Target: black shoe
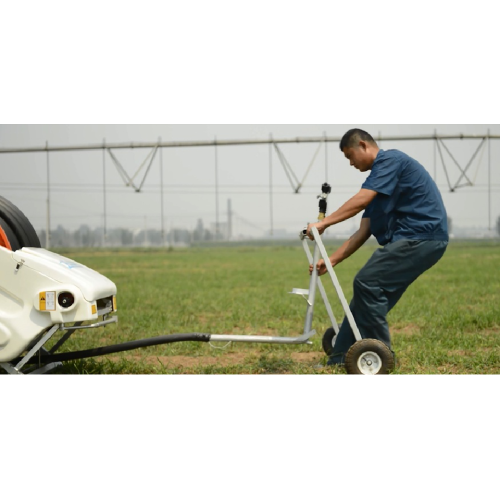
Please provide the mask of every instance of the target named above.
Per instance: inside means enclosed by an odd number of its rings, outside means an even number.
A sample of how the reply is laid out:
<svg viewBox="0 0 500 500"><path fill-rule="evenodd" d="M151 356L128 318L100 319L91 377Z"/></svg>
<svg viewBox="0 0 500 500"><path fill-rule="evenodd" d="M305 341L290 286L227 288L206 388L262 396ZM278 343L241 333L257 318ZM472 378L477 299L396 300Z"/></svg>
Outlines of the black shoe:
<svg viewBox="0 0 500 500"><path fill-rule="evenodd" d="M344 364L344 362L343 361L339 361L335 359L331 358L329 358L327 364L329 366L343 366ZM337 355L336 357L338 357Z"/></svg>

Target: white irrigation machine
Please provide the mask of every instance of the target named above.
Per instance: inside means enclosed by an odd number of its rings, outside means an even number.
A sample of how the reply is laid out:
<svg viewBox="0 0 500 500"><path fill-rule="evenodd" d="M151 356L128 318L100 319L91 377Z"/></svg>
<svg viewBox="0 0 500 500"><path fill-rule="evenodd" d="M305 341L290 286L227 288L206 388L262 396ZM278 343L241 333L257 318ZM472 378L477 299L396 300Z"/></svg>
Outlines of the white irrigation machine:
<svg viewBox="0 0 500 500"><path fill-rule="evenodd" d="M290 293L305 298L306 310L303 333L294 337L279 337L244 335L221 335L201 333L172 334L80 351L58 352L76 330L93 330L118 321L117 312L117 289L114 283L94 270L58 254L42 249L37 235L30 222L19 209L7 200L0 196L0 370L10 374L39 374L52 372L66 361L110 354L149 346L186 341L209 342L247 342L277 344L312 344L311 339L317 332L312 328L314 307L318 290L325 305L331 324L323 336L322 346L326 354L331 355L339 328L323 285L316 269L316 264L321 258L325 260L330 278L355 336L356 342L346 355L345 366L348 373L359 374L387 374L394 366L394 355L384 343L371 339L362 339L318 231L313 227L312 253L305 229L299 233L308 260L313 268L308 289L293 289ZM328 184L324 184L319 199L319 219L326 214L328 193L332 190Z"/></svg>

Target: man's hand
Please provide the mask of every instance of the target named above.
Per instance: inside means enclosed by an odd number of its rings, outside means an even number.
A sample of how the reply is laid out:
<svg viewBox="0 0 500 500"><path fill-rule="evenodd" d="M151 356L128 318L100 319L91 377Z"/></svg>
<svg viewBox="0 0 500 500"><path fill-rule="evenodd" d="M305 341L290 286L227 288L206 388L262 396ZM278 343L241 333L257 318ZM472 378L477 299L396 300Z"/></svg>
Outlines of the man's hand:
<svg viewBox="0 0 500 500"><path fill-rule="evenodd" d="M314 239L311 228L316 227L321 236L324 232L326 228L322 221L317 223L312 223L308 225L307 231L307 235L311 240L315 240Z"/></svg>
<svg viewBox="0 0 500 500"><path fill-rule="evenodd" d="M318 276L321 276L327 273L327 268L324 260L322 259L320 260L319 260L317 264ZM313 270L313 264L310 264L309 269L310 276L312 274Z"/></svg>

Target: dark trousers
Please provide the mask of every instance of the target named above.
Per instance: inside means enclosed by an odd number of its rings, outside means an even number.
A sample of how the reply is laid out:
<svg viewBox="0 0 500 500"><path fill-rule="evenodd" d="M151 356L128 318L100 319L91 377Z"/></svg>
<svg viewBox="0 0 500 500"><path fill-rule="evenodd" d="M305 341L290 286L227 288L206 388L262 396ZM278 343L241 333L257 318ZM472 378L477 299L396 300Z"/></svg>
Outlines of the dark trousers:
<svg viewBox="0 0 500 500"><path fill-rule="evenodd" d="M372 338L382 341L391 349L391 341L386 317L390 310L394 307L408 287L423 273L437 263L445 252L448 242L444 241L422 240L399 240L375 251L373 255L355 277L353 285L353 297L350 307L362 338ZM349 349L355 342L355 337L346 317L342 324L334 346L334 354L330 357L329 364L343 363L345 355Z"/></svg>

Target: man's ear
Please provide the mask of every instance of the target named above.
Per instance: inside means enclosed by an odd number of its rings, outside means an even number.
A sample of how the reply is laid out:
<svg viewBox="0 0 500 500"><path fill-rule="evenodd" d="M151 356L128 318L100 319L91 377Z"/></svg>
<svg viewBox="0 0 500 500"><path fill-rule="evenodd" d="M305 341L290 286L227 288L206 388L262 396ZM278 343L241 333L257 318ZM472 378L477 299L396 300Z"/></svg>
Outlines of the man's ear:
<svg viewBox="0 0 500 500"><path fill-rule="evenodd" d="M365 141L361 140L359 142L359 148L360 148L364 151L362 152L366 152L367 148L367 143Z"/></svg>

